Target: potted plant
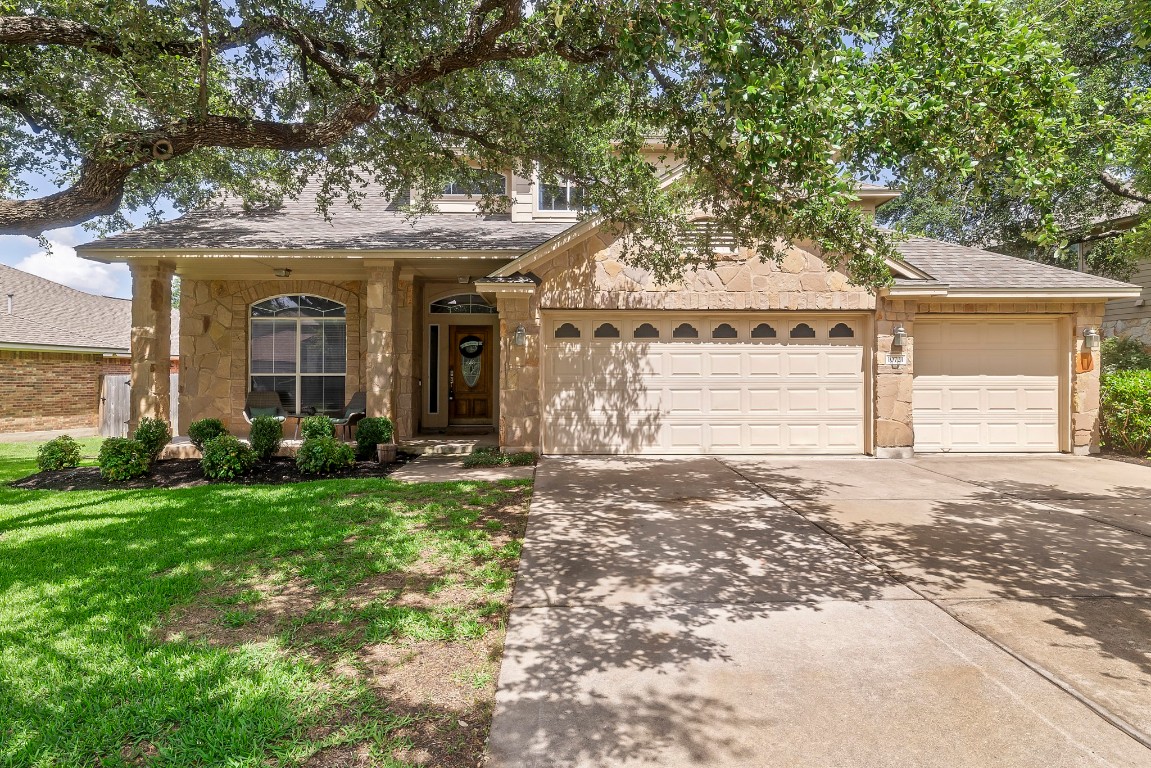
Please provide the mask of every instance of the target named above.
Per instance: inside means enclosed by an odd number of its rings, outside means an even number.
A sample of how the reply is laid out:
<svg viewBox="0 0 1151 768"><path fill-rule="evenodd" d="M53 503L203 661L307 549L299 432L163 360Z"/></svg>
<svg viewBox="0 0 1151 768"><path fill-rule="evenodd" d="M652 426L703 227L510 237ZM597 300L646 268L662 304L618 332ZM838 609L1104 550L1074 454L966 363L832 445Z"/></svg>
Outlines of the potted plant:
<svg viewBox="0 0 1151 768"><path fill-rule="evenodd" d="M391 420L385 417L368 417L359 420L356 425L356 432L357 458L368 461L374 454L381 465L392 463L396 460L397 447L393 440L394 434L394 426Z"/></svg>

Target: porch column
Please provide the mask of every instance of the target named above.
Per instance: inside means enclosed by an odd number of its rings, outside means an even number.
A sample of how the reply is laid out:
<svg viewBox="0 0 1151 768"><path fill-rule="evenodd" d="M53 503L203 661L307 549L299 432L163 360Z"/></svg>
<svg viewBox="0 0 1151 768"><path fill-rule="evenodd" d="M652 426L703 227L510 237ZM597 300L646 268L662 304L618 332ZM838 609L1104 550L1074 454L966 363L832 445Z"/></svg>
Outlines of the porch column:
<svg viewBox="0 0 1151 768"><path fill-rule="evenodd" d="M405 270L400 273L396 287L395 302L395 340L396 380L394 388L394 401L396 434L400 437L410 437L414 435L416 426L414 366L415 322L415 288L413 276Z"/></svg>
<svg viewBox="0 0 1151 768"><path fill-rule="evenodd" d="M916 306L910 302L878 298L876 326L874 408L875 430L875 455L880 458L909 458L913 455L914 429L912 410L913 360L913 328ZM893 349L893 331L901 324L906 332L906 340L901 348ZM888 365L888 354L903 354L907 360L906 364Z"/></svg>
<svg viewBox="0 0 1151 768"><path fill-rule="evenodd" d="M1099 332L1105 310L1105 303L1077 305L1073 330L1074 336L1073 348L1074 361L1071 392L1072 398L1072 453L1082 455L1092 454L1100 451L1099 409L1100 405L1100 370L1101 362L1099 350L1087 350L1084 341L1083 332L1090 327Z"/></svg>
<svg viewBox="0 0 1151 768"><path fill-rule="evenodd" d="M174 271L171 265L155 262L150 264L134 263L130 265L132 280L131 376L129 432L133 431L144 416L170 421L171 298L171 283Z"/></svg>
<svg viewBox="0 0 1151 768"><path fill-rule="evenodd" d="M501 448L506 451L535 451L540 449L540 326L538 314L533 311L531 294L499 294L498 303L500 342L499 415L499 440ZM522 325L524 329L524 346L516 343L517 330Z"/></svg>
<svg viewBox="0 0 1151 768"><path fill-rule="evenodd" d="M366 306L365 387L368 416L383 416L391 418L396 417L393 389L395 382L395 297L397 281L396 264L391 260L373 262L368 267L366 290Z"/></svg>

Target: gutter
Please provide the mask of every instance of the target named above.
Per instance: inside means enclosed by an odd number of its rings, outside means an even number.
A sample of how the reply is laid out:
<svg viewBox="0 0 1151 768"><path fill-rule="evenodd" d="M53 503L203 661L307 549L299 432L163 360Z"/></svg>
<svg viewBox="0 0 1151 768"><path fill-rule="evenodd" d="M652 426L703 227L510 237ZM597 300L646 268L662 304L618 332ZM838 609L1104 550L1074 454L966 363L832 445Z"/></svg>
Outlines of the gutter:
<svg viewBox="0 0 1151 768"><path fill-rule="evenodd" d="M944 284L929 286L894 286L880 290L881 295L896 297L938 297L958 299L1018 299L1039 300L1062 299L1087 299L1100 300L1140 297L1142 288L1132 285L1123 285L1112 288L1046 288L1038 289L996 288L952 288Z"/></svg>
<svg viewBox="0 0 1151 768"><path fill-rule="evenodd" d="M83 347L59 345L29 344L14 342L0 342L0 350L58 352L84 354L99 354L106 357L130 357L129 349L97 347Z"/></svg>

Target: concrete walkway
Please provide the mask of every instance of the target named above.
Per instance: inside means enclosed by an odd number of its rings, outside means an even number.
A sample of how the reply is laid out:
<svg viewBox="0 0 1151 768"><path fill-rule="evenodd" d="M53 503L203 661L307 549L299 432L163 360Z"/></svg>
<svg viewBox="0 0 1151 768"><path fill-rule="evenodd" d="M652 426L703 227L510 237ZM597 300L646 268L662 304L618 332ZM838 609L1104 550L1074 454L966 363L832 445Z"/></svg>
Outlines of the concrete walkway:
<svg viewBox="0 0 1151 768"><path fill-rule="evenodd" d="M489 744L493 766L861 766L1151 766L1151 537L1151 470L1147 468L1088 458L945 457L904 462L861 459L761 460L593 458L568 457L540 461Z"/></svg>

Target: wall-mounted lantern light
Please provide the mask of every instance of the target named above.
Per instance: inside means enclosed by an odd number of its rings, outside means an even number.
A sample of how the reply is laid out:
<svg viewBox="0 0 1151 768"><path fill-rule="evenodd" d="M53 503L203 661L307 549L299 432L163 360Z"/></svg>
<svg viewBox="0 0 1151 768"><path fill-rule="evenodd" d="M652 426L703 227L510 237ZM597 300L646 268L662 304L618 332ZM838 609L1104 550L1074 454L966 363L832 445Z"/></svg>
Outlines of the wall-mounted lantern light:
<svg viewBox="0 0 1151 768"><path fill-rule="evenodd" d="M1101 340L1100 334L1096 329L1088 327L1084 329L1083 334L1085 348L1093 351L1100 348Z"/></svg>
<svg viewBox="0 0 1151 768"><path fill-rule="evenodd" d="M893 331L892 346L902 348L905 344L907 336L905 329L902 325L897 325Z"/></svg>
<svg viewBox="0 0 1151 768"><path fill-rule="evenodd" d="M526 328L520 323L516 328L514 337L515 345L521 347L526 346Z"/></svg>

